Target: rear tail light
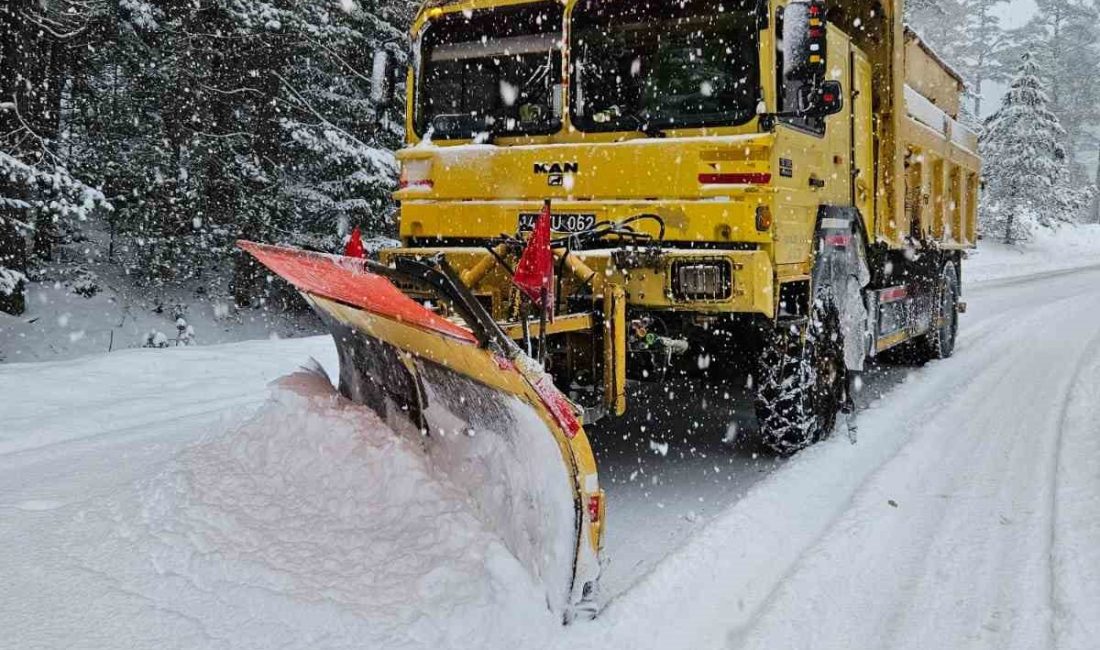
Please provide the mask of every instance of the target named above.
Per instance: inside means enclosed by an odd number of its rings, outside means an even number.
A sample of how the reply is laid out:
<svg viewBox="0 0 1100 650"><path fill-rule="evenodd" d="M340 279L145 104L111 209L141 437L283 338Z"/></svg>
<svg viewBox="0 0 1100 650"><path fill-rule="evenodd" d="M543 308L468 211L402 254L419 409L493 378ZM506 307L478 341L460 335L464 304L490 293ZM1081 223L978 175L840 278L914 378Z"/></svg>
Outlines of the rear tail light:
<svg viewBox="0 0 1100 650"><path fill-rule="evenodd" d="M408 160L403 163L400 181L399 185L401 189L431 189L435 186L431 178L432 162L429 158L422 160Z"/></svg>
<svg viewBox="0 0 1100 650"><path fill-rule="evenodd" d="M750 172L748 173L703 173L698 176L699 183L707 185L735 185L758 184L768 184L771 180L771 174L764 172Z"/></svg>
<svg viewBox="0 0 1100 650"><path fill-rule="evenodd" d="M602 518L603 503L602 490L600 493L588 495L587 508L589 520L592 524L599 524Z"/></svg>

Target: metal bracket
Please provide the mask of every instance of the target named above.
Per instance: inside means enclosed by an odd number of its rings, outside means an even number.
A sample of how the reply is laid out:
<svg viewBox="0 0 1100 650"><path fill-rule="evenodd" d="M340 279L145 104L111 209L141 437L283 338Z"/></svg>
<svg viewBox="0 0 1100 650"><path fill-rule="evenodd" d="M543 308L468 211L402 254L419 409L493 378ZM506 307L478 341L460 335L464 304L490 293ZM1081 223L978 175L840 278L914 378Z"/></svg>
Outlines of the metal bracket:
<svg viewBox="0 0 1100 650"><path fill-rule="evenodd" d="M510 359L521 353L519 348L503 331L481 303L463 283L442 254L437 256L420 260L398 257L393 268L367 259L367 269L386 277L415 282L439 296L450 300L456 310L473 332L481 347L490 349Z"/></svg>

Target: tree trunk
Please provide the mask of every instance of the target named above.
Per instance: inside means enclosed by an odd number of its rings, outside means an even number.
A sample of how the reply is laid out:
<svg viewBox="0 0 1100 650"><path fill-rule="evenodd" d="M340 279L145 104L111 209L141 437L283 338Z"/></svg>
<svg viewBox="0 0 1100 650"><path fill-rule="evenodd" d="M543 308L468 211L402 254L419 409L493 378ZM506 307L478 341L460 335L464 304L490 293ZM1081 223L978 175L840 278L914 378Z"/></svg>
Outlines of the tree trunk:
<svg viewBox="0 0 1100 650"><path fill-rule="evenodd" d="M1096 172L1093 202L1093 212L1094 220L1098 223L1100 223L1100 148L1098 148L1098 164Z"/></svg>
<svg viewBox="0 0 1100 650"><path fill-rule="evenodd" d="M1004 243L1010 245L1014 243L1015 208L1010 210L1005 220L1005 224Z"/></svg>
<svg viewBox="0 0 1100 650"><path fill-rule="evenodd" d="M266 69L266 73L260 76L255 85L258 92L254 99L255 120L252 129L252 157L264 172L265 182L255 184L253 191L256 196L269 197L265 205L250 205L245 218L240 224L241 237L266 237L279 218L278 186L283 155L279 118L282 111L280 96L281 88L280 77L284 72L289 56L289 48L284 34L268 34L263 43L243 61L252 69ZM250 255L238 254L235 259L234 295L238 305L251 304L264 276L262 269Z"/></svg>
<svg viewBox="0 0 1100 650"><path fill-rule="evenodd" d="M15 0L0 8L0 102L11 105L5 110L0 110L0 132L9 138L0 142L0 148L20 162L33 166L44 162L50 145L57 140L60 126L61 91L67 46L25 18L31 3L26 0ZM51 259L53 246L58 234L53 216L41 213L35 223L33 254L44 259ZM0 196L25 200L29 190L24 184L0 176ZM4 215L25 222L29 220L26 213L9 208ZM20 235L18 242L10 241L4 243L5 251L24 246L21 257L25 257L25 243Z"/></svg>
<svg viewBox="0 0 1100 650"><path fill-rule="evenodd" d="M974 109L974 117L980 124L982 121L981 107L982 103L982 88L984 80L982 71L983 61L980 57L974 81L974 92L975 96Z"/></svg>
<svg viewBox="0 0 1100 650"><path fill-rule="evenodd" d="M18 70L22 69L21 44L31 42L17 20L17 12L23 2L19 0L0 5L0 104L15 104L19 91ZM14 208L0 206L0 267L22 272L26 271L26 242L12 220L23 217L22 213ZM16 141L3 138L4 134L15 134L21 125L13 108L0 109L0 150L18 158L19 152L15 145ZM25 289L21 282L9 296L0 291L0 311L18 315L25 311ZM25 186L17 180L9 178L7 174L0 174L0 196L15 199L24 198L26 191Z"/></svg>
<svg viewBox="0 0 1100 650"><path fill-rule="evenodd" d="M0 269L6 268L22 273L26 271L25 241L14 224L0 216ZM24 282L19 282L11 294L0 291L0 311L15 315L23 314L26 306Z"/></svg>

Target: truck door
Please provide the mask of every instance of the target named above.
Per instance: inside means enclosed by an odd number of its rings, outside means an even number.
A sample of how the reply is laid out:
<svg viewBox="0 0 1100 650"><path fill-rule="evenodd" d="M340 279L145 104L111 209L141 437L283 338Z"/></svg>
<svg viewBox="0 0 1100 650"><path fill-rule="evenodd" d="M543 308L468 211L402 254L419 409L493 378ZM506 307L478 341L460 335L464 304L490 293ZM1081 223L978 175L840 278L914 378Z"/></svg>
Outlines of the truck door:
<svg viewBox="0 0 1100 650"><path fill-rule="evenodd" d="M851 90L851 159L852 169L851 200L862 216L868 233L874 233L875 204L873 147L872 68L869 60L865 54L854 46L851 50L850 80L848 85Z"/></svg>

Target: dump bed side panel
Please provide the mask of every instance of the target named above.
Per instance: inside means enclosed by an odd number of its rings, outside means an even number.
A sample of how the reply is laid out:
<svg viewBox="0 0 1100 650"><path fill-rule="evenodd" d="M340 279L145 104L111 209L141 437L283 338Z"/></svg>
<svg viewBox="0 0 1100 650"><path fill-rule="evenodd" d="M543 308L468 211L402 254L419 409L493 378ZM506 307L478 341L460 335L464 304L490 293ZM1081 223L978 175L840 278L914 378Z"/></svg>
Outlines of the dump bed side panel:
<svg viewBox="0 0 1100 650"><path fill-rule="evenodd" d="M948 250L970 248L976 245L977 198L980 169L977 134L959 121L964 85L958 73L951 68L913 32L896 24L893 32L899 45L892 49L893 73L879 77L893 79L893 87L879 89L883 94L878 104L879 199L875 231L877 240L895 249L924 244Z"/></svg>

